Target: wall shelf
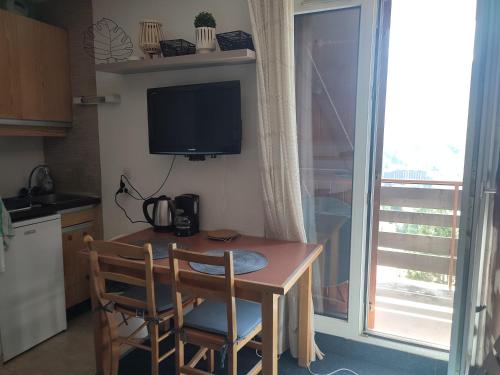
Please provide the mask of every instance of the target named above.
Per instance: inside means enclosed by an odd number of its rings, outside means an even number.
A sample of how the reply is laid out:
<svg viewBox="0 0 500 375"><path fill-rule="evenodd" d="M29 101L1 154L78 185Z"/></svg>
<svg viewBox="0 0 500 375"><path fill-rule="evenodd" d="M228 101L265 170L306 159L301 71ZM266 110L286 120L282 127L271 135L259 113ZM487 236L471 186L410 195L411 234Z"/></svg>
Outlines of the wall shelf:
<svg viewBox="0 0 500 375"><path fill-rule="evenodd" d="M103 64L96 64L96 70L102 72L121 74L128 74L185 69L198 68L213 66L218 66L242 64L254 63L256 59L254 51L247 49L239 49L241 50L224 51L220 51L204 54L197 54L142 60L129 61Z"/></svg>

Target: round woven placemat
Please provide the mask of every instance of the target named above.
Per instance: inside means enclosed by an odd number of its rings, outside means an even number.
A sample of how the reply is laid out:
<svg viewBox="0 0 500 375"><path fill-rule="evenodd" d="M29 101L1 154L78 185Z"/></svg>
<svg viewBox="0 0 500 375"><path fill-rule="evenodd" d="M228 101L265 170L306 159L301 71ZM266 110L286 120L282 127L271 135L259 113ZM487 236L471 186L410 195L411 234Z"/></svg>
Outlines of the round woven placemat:
<svg viewBox="0 0 500 375"><path fill-rule="evenodd" d="M151 243L152 247L152 254L153 260L168 258L169 246L170 244L175 243L179 246L178 247L184 248L182 245L175 241L161 240L157 240L154 239L150 240L139 240L131 242L128 244L138 246L142 246L146 243ZM121 256L128 259L140 259L142 258L137 258L125 256Z"/></svg>
<svg viewBox="0 0 500 375"><path fill-rule="evenodd" d="M237 275L254 272L265 268L268 264L267 258L262 254L256 251L241 249L214 249L206 252L203 254L221 256L227 251L232 251L233 255L234 273ZM225 271L223 266L216 266L193 262L188 263L191 267L191 268L199 272L214 275L224 275Z"/></svg>

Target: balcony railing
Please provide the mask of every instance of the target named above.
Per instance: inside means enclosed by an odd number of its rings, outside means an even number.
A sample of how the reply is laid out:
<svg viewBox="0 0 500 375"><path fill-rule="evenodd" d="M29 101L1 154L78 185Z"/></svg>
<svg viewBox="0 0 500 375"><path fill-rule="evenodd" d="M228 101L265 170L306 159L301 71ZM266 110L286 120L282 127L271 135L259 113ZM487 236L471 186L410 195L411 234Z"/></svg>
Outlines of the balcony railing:
<svg viewBox="0 0 500 375"><path fill-rule="evenodd" d="M459 217L459 210L462 182L448 181L430 181L414 180L382 179L379 222L388 224L381 224L378 234L377 265L397 268L446 275L451 289L455 272ZM399 229L394 230L399 224L415 224L417 229L423 226L442 228L441 232L448 235L423 234L425 230L417 230L412 233L405 232L399 225Z"/></svg>

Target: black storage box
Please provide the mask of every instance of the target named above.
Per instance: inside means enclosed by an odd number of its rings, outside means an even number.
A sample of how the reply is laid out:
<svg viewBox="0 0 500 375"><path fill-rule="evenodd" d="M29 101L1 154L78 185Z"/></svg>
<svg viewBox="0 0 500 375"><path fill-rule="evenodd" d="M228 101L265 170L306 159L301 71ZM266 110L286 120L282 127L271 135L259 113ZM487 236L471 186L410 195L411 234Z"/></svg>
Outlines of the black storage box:
<svg viewBox="0 0 500 375"><path fill-rule="evenodd" d="M164 40L160 41L160 45L163 57L177 56L181 55L196 54L196 46L192 43L183 39L175 39L173 40Z"/></svg>
<svg viewBox="0 0 500 375"><path fill-rule="evenodd" d="M218 34L216 36L220 49L223 51L242 49L246 49L255 50L254 47L251 35L245 32L239 30L235 31Z"/></svg>

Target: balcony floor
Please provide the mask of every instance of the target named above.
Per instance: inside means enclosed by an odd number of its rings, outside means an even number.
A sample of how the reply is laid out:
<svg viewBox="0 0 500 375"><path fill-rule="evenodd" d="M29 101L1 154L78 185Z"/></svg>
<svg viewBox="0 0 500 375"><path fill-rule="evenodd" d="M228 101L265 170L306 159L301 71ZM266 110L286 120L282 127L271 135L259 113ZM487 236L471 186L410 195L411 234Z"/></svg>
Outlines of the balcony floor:
<svg viewBox="0 0 500 375"><path fill-rule="evenodd" d="M430 282L411 280L396 275L385 267L378 267L381 268L378 273L376 301L375 306L375 322L374 331L388 335L396 336L400 338L414 340L444 349L449 349L453 308L453 289L449 290L447 285Z"/></svg>

